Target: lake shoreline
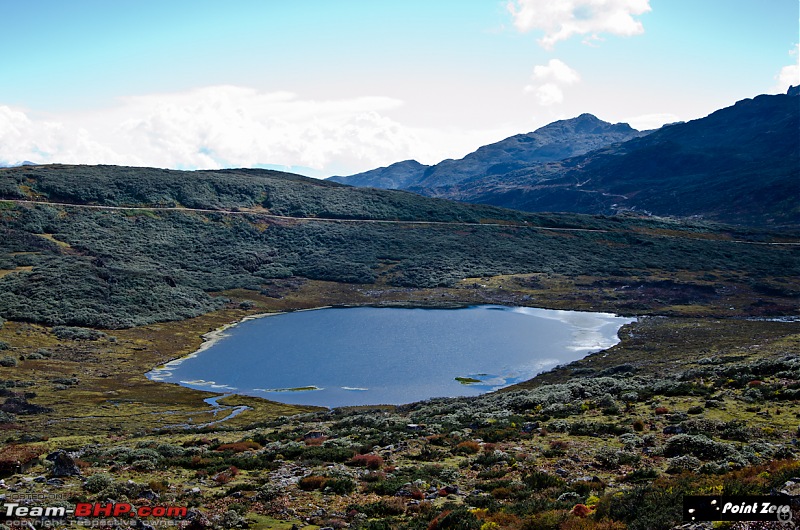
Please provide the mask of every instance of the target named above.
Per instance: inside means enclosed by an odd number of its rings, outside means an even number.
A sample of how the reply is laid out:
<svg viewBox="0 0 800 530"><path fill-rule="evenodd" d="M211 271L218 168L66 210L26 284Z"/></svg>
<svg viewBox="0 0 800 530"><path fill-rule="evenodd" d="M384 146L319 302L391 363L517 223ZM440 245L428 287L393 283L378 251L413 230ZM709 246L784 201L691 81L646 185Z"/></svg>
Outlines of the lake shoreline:
<svg viewBox="0 0 800 530"><path fill-rule="evenodd" d="M334 407L389 403L398 404L441 396L479 395L523 382L555 367L612 347L620 342L619 329L632 319L607 312L550 310L517 305L481 304L399 304L390 306L370 304L343 304L276 312L252 314L203 334L203 342L197 350L147 372L145 376L154 381L175 383L199 390L241 394L289 404ZM331 312L275 324L249 326L213 356L180 368L182 364L231 336L228 330L243 323L268 317L315 311L321 309L352 309L360 312L350 314ZM281 397L272 389L307 388L318 390L315 397ZM459 378L475 377L475 385L464 385ZM434 311L424 318L407 310ZM462 316L452 316L451 309L469 310ZM358 398L351 397L356 389L365 395ZM391 309L395 311L380 312L370 309ZM465 387L475 387L473 391L464 391Z"/></svg>

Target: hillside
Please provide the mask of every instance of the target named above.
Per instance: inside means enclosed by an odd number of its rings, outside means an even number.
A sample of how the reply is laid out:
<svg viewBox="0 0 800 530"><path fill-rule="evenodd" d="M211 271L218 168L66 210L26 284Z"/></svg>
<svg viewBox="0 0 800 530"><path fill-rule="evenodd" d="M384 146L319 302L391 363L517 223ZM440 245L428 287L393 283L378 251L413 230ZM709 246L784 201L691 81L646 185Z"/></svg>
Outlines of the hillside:
<svg viewBox="0 0 800 530"><path fill-rule="evenodd" d="M499 205L529 211L566 211L588 213L610 213L626 210L649 212L657 215L696 216L739 224L764 224L779 225L800 223L800 143L798 137L800 108L796 96L773 95L744 100L701 119L665 127L647 136L555 163L532 167L498 176L493 176L442 190L425 190L426 194L454 198L469 202Z"/></svg>
<svg viewBox="0 0 800 530"><path fill-rule="evenodd" d="M447 160L430 168L405 162L349 177L332 177L337 181L359 186L397 187L428 196L446 198L470 203L487 204L533 212L570 212L607 215L627 211L665 216L696 217L737 224L782 226L800 224L800 151L798 90L794 88L784 95L764 95L742 101L697 120L666 126L649 134L638 133L623 124L611 125L585 114L577 118L554 123L527 135L521 135L484 147L458 161ZM403 178L394 178L401 170Z"/></svg>
<svg viewBox="0 0 800 530"><path fill-rule="evenodd" d="M724 227L635 218L618 219L573 215L527 214L517 211L425 198L406 192L355 188L261 169L188 172L106 166L35 166L0 170L0 198L12 199L0 204L0 317L17 320L109 328L117 328L192 317L220 307L224 300L208 293L240 288L262 291L269 282L284 278L409 287L452 286L464 278L541 272L568 275L631 275L646 270L699 271L739 270L752 279L800 271L793 247L766 246L773 236L752 231L731 231ZM743 245L732 241L745 239L759 244Z"/></svg>
<svg viewBox="0 0 800 530"><path fill-rule="evenodd" d="M534 214L427 198L407 192L356 188L264 170L182 171L105 166L35 166L0 170L0 430L5 431L0 468L8 495L60 495L69 501L188 507L187 514L164 519L130 518L139 528L162 521L189 528L288 528L302 526L399 529L442 528L587 528L668 530L681 522L680 496L715 491L763 495L780 489L797 493L797 436L800 323L781 317L797 315L800 285L800 237L795 234L693 221L626 215ZM440 398L406 405L325 409L288 405L240 395L222 395L146 379L148 370L197 351L204 340L236 322L268 313L335 306L463 307L479 303L621 313L638 317L619 331L620 344L502 391L469 398Z"/></svg>
<svg viewBox="0 0 800 530"><path fill-rule="evenodd" d="M332 177L328 180L355 186L400 189L413 189L427 195L426 190L466 182L489 175L503 174L528 165L555 161L582 154L598 148L640 136L644 134L623 123L611 124L603 121L590 114L583 114L576 118L557 121L527 134L519 134L480 148L458 160L445 160L433 166L427 166L412 160L395 163L389 166L346 177Z"/></svg>

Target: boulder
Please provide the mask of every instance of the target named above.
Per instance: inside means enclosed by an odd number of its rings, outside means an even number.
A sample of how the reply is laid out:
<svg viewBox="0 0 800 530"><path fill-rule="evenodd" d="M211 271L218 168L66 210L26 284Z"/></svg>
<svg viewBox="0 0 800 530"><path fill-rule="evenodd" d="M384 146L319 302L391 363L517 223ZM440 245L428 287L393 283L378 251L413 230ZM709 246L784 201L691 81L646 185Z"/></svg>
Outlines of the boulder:
<svg viewBox="0 0 800 530"><path fill-rule="evenodd" d="M50 454L45 459L54 463L51 475L54 477L64 477L81 475L80 469L76 465L74 460L62 449Z"/></svg>

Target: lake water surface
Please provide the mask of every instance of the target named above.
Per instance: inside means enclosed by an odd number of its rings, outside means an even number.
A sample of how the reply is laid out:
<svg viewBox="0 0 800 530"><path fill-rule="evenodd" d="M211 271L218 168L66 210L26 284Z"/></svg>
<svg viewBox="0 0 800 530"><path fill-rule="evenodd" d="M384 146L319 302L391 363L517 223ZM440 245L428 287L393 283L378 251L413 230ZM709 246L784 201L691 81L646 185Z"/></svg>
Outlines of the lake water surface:
<svg viewBox="0 0 800 530"><path fill-rule="evenodd" d="M177 383L194 388L252 395L287 403L329 406L406 403L434 397L476 395L531 378L541 371L582 358L589 353L610 347L618 342L617 333L621 326L634 320L609 314L495 306L476 306L462 309L331 308L280 314L245 321L226 330L220 338L191 356L171 362L148 373L150 379Z"/></svg>

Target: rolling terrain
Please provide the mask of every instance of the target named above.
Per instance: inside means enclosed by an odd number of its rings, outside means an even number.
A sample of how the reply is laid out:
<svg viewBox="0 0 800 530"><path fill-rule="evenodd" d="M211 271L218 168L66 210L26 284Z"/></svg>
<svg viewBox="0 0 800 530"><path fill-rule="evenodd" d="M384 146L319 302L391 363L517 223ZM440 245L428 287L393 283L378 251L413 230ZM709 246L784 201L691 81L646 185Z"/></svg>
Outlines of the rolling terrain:
<svg viewBox="0 0 800 530"><path fill-rule="evenodd" d="M351 188L333 183L264 170L227 170L212 172L185 172L103 166L30 166L0 170L0 190L3 237L0 246L0 317L46 323L118 328L197 316L220 306L221 300L208 293L239 288L261 290L264 282L292 277L359 284L379 283L399 287L447 287L469 277L532 273L629 276L652 270L685 271L692 274L727 270L746 271L754 283L775 273L799 275L796 246L768 244L780 242L766 232L634 217L607 218L568 214L526 214L518 211L425 198L407 192Z"/></svg>
<svg viewBox="0 0 800 530"><path fill-rule="evenodd" d="M532 161L519 168L505 167L502 153L496 157L496 167L492 167L493 146L485 147L459 161L447 161L428 169L415 181L401 181L399 187L425 195L481 204L488 204L533 212L550 211L602 214L631 211L662 216L694 217L736 224L780 226L800 225L800 138L800 110L796 89L790 89L788 94L764 95L742 101L697 120L665 126L649 134L594 147L589 152L569 154L561 152L549 160ZM356 185L379 185L387 180L387 169L335 180ZM481 168L467 162L480 154L485 154ZM477 169L467 177L458 168L462 165ZM539 130L564 123L580 122L585 116L556 123ZM374 174L385 181L371 182L367 177ZM570 132L564 138L571 138L576 133Z"/></svg>
<svg viewBox="0 0 800 530"><path fill-rule="evenodd" d="M651 216L531 213L424 197L404 191L362 189L267 170L171 171L149 168L51 165L0 169L0 429L0 468L7 502L56 493L60 503L130 501L133 506L186 506L187 517L171 521L185 528L290 529L295 526L367 529L551 529L668 530L681 522L680 497L709 491L739 494L796 493L797 458L800 326L796 319L800 289L800 235L793 232ZM621 344L503 391L472 398L442 398L395 407L380 406L333 410L286 405L244 396L215 394L148 380L147 370L198 350L207 334L253 315L328 306L460 307L482 303L614 312L639 317L620 331ZM158 523L150 517L130 517L139 528Z"/></svg>

